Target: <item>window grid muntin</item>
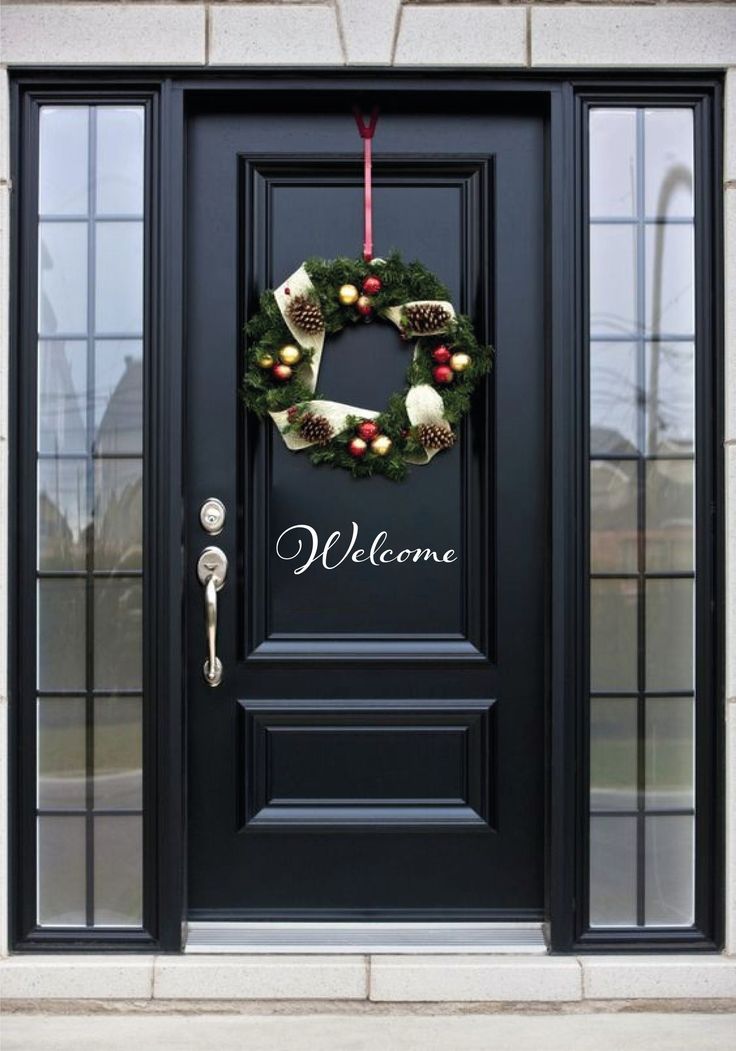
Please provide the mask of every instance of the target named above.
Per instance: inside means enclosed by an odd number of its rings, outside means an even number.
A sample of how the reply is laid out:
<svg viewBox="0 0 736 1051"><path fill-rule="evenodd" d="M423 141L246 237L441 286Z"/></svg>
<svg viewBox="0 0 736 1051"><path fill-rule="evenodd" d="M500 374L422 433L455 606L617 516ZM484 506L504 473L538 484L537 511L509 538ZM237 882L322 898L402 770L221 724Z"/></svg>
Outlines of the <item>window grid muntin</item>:
<svg viewBox="0 0 736 1051"><path fill-rule="evenodd" d="M677 461L696 463L695 430L691 452L651 452L646 431L650 393L647 384L647 347L655 344L692 343L697 352L696 332L670 334L658 330L647 331L646 262L646 230L652 227L685 226L695 230L694 208L690 216L646 216L645 118L650 106L617 107L601 105L590 107L588 121L594 112L611 112L622 108L633 109L636 115L636 185L634 214L630 216L587 216L588 234L593 226L627 226L636 228L635 325L632 330L598 333L590 320L587 334L588 362L592 343L635 344L637 373L637 453L589 453L589 464L622 461L636 463L637 573L593 571L588 567L588 580L637 581L636 635L637 641L637 688L633 690L588 688L589 703L598 699L636 700L636 808L594 809L591 800L592 778L587 790L588 828L592 840L593 821L626 817L636 818L635 880L636 884L635 923L597 923L589 914L588 923L594 931L631 927L655 929L670 925L646 923L646 851L647 821L653 818L684 816L695 820L695 728L696 724L694 668L692 689L648 690L646 667L646 583L651 580L693 580L693 622L690 644L695 645L695 599L697 519L693 514L692 571L651 572L646 567L646 470L648 462ZM651 808L647 807L646 726L648 699L692 698L692 783L693 807ZM692 919L694 915L694 847L690 859ZM695 293L695 259L693 255L692 276L693 297ZM590 906L593 888L589 882L588 901ZM693 328L696 324L697 307L693 310ZM693 172L694 168L694 137L693 133ZM693 501L696 490L693 478ZM593 647L589 642L589 659ZM589 387L588 404L592 393ZM691 924L674 924L685 927Z"/></svg>

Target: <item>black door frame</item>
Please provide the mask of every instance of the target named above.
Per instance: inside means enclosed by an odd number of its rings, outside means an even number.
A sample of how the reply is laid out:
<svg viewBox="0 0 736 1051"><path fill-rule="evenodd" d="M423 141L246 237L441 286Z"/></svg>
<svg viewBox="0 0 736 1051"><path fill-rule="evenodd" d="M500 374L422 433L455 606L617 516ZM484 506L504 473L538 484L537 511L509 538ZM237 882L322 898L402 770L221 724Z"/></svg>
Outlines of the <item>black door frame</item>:
<svg viewBox="0 0 736 1051"><path fill-rule="evenodd" d="M494 76L482 71L264 70L90 70L67 72L28 69L12 74L11 332L10 617L9 661L10 693L11 932L15 950L180 951L186 908L186 850L185 681L182 664L184 566L182 540L182 505L187 496L183 454L183 313L186 117L205 93L247 98L255 92L341 93L349 106L380 88L425 97L437 92L505 97L518 106L534 98L547 107L547 348L549 436L547 657L548 733L547 909L553 951L714 950L721 946L723 927L723 690L722 337L723 297L720 177L722 80L719 76L534 73ZM585 541L584 260L584 107L590 99L638 104L664 98L695 107L700 216L706 229L697 262L701 286L712 290L700 321L705 363L700 378L701 431L709 466L703 497L712 512L704 547L712 655L702 681L712 698L702 725L697 757L705 779L706 857L702 864L696 928L683 932L621 931L621 937L585 932L587 819L584 803L587 763L584 675ZM32 695L35 658L27 591L34 574L35 495L26 479L33 476L35 251L35 169L37 108L42 102L142 100L149 110L151 159L147 191L149 214L146 521L155 524L146 530L146 636L157 640L145 659L145 692L159 702L149 712L144 753L145 932L39 930L35 925L34 720L18 699Z"/></svg>

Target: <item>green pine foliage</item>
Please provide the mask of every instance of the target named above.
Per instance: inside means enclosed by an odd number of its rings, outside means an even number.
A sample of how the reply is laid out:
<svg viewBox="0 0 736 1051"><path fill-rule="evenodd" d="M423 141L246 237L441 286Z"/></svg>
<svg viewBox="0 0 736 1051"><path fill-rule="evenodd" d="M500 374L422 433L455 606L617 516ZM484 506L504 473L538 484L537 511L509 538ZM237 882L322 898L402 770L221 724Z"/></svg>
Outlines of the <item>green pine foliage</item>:
<svg viewBox="0 0 736 1051"><path fill-rule="evenodd" d="M417 340L418 354L408 367L406 390L391 396L388 406L375 420L381 431L392 439L392 448L386 456L378 456L369 450L363 458L352 457L347 446L361 420L348 420L346 428L323 447L313 446L305 451L314 464L346 469L359 478L380 474L398 482L408 474L404 454L421 454L423 448L406 415L405 398L409 386L425 383L432 385L442 397L444 418L455 426L470 409L472 392L492 366L493 349L478 343L469 317L457 315L444 335L422 337ZM372 274L381 278L382 288L371 300L376 317L390 307L418 300L450 300L447 288L420 262L404 263L397 252L381 263L341 257L334 260L311 258L305 264L324 315L326 336L334 334L349 324L364 321L355 306L342 304L338 296L339 287L346 284L355 285L361 292L364 279ZM261 295L259 310L246 325L246 368L243 386L243 395L248 409L261 416L326 396L310 389L300 377L298 365L288 382L278 381L269 370L260 367L258 361L266 353L276 359L279 348L295 341L282 316L272 290ZM454 352L465 352L471 357L471 364L465 372L455 373L451 384L435 384L432 373L432 349L444 342ZM312 352L300 346L304 363L311 360ZM298 427L297 419L288 429Z"/></svg>

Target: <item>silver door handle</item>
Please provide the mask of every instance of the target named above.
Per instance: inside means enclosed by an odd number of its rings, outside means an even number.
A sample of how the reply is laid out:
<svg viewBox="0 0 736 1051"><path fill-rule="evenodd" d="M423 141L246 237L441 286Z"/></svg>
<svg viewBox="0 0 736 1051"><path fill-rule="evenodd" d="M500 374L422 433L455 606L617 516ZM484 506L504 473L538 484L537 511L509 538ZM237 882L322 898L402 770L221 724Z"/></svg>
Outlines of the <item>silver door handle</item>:
<svg viewBox="0 0 736 1051"><path fill-rule="evenodd" d="M206 641L208 656L204 663L203 670L205 681L212 687L218 686L222 680L223 666L216 653L217 625L217 593L223 586L226 578L228 563L224 553L219 547L209 546L202 551L197 564L197 575L204 588Z"/></svg>

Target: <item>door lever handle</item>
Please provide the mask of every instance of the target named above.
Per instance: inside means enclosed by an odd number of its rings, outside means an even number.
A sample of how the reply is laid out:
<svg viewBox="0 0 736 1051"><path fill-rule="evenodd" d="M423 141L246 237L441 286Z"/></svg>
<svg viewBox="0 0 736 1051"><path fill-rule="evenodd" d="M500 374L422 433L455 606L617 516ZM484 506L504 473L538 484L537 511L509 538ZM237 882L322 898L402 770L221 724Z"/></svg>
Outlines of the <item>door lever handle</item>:
<svg viewBox="0 0 736 1051"><path fill-rule="evenodd" d="M208 656L204 663L203 670L205 681L212 687L218 686L222 680L223 668L221 660L217 656L216 650L217 632L217 593L223 586L226 578L228 563L224 553L219 547L209 546L202 551L197 564L197 572L198 578L204 589L206 643Z"/></svg>

